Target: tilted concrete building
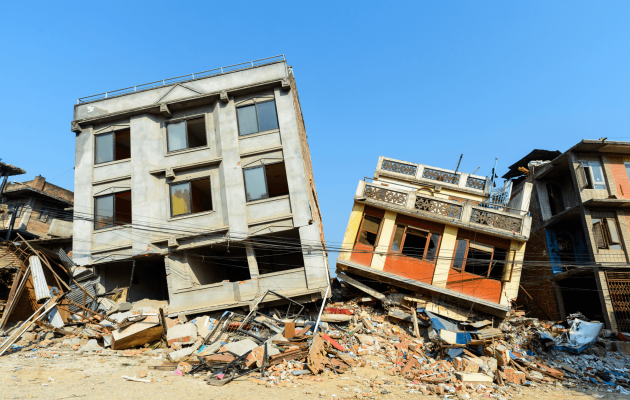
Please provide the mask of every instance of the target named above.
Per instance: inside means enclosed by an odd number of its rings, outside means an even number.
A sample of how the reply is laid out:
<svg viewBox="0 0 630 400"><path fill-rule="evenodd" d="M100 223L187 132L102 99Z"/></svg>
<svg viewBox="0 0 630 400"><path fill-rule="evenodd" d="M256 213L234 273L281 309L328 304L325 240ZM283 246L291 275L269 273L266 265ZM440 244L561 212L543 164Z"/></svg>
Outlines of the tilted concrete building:
<svg viewBox="0 0 630 400"><path fill-rule="evenodd" d="M281 56L133 87L80 99L74 109L72 129L76 134L75 216L73 261L80 265L92 265L100 279L101 291L129 285L129 301L147 298L169 300L169 315L187 314L252 304L258 295L269 289L302 302L322 298L329 284L322 223L303 118L292 69Z"/></svg>
<svg viewBox="0 0 630 400"><path fill-rule="evenodd" d="M495 189L493 179L404 161L380 157L373 180L359 182L349 223L344 237L342 251L337 262L337 272L341 279L351 284L373 286L375 281L404 288L430 296L435 302L461 306L468 310L472 308L503 317L517 296L522 267L522 262L531 221L527 211L531 192L531 183L519 189L510 200L511 183Z"/></svg>
<svg viewBox="0 0 630 400"><path fill-rule="evenodd" d="M605 322L607 328L616 331L630 332L630 311L628 297L630 290L630 229L630 142L599 140L583 140L564 152L535 150L511 166L504 178L513 179L517 187L534 184L530 209L532 220L531 236L524 260L531 266L524 271L518 303L531 315L542 318L563 320L572 313L581 312L588 318Z"/></svg>

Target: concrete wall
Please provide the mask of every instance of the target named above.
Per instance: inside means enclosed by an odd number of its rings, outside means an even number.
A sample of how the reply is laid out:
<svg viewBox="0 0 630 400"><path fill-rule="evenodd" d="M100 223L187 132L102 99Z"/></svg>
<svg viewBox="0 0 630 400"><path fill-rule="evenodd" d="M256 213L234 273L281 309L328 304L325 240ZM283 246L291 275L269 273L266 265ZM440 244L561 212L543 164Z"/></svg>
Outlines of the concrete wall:
<svg viewBox="0 0 630 400"><path fill-rule="evenodd" d="M312 172L305 169L304 154L298 130L293 89L282 87L280 80L287 77L285 63L280 63L187 83L179 86L162 88L75 107L75 119L81 120L81 130L76 139L75 207L77 212L89 217L94 214L94 196L132 190L132 225L95 230L92 221L77 221L74 226L75 249L74 261L80 265L108 261L142 253L189 250L226 241L240 241L252 236L298 228L303 244L321 249L323 237L313 215ZM284 162L289 190L289 195L251 202L246 201L242 166L271 159L275 162ZM212 211L176 217L171 216L168 184L210 177L212 196ZM239 137L236 104L258 96L275 99L279 129ZM167 153L166 128L168 120L193 116L204 116L207 135L207 146ZM94 165L94 136L111 130L127 126L131 131L131 159ZM328 285L325 253L320 252L305 258L302 287L312 289ZM170 117L141 109L155 104L172 102L228 89L227 102L217 96L195 106L172 108ZM207 273L198 264L183 262L183 275L192 277L190 282L207 280ZM169 277L169 291L172 296L182 283ZM236 296L232 287L228 285L218 290L228 292L224 299ZM206 292L194 289L188 298L204 298ZM132 114L118 120L112 117L115 113ZM168 238L176 240L175 246L168 247ZM190 306L182 303L178 307L184 309ZM240 293L251 293L241 287ZM242 91L234 90L242 87L249 87ZM190 307L200 305L192 301Z"/></svg>

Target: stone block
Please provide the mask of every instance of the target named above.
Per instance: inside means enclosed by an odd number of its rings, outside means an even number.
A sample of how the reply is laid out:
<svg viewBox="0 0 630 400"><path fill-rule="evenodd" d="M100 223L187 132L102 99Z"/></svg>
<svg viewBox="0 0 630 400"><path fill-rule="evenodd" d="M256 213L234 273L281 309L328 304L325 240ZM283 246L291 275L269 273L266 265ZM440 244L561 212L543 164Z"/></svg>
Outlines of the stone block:
<svg viewBox="0 0 630 400"><path fill-rule="evenodd" d="M249 339L244 339L237 342L228 343L221 347L221 351L227 350L240 356L257 347L259 345L253 341Z"/></svg>
<svg viewBox="0 0 630 400"><path fill-rule="evenodd" d="M463 383L472 382L477 382L492 383L494 379L485 374L479 373L472 373L454 372L456 378Z"/></svg>

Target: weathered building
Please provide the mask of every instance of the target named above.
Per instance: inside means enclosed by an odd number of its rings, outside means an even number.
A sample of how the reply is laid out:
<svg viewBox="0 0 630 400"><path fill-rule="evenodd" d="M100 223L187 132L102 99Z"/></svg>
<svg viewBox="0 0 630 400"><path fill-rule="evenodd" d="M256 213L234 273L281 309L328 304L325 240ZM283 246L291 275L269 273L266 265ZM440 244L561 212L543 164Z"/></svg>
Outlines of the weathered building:
<svg viewBox="0 0 630 400"><path fill-rule="evenodd" d="M510 309L510 302L517 298L524 251L529 234L530 218L527 214L531 185L513 195L508 204L511 188L510 184L494 189L494 179L419 164L380 157L372 182L360 181L355 195L353 208L343 242L343 248L337 262L337 271L342 279L347 278L369 286L374 280L427 294L444 301L502 316Z"/></svg>
<svg viewBox="0 0 630 400"><path fill-rule="evenodd" d="M78 264L95 266L103 290L129 286L129 300L148 298L169 300L169 315L187 314L231 307L251 305L257 295L269 290L306 301L322 298L329 284L322 224L302 112L292 69L281 56L133 87L80 99L74 109L73 131L76 136L75 215L74 236L73 261Z"/></svg>
<svg viewBox="0 0 630 400"><path fill-rule="evenodd" d="M523 272L522 285L519 301L533 315L541 318L562 319L575 312L581 312L589 318L603 320L609 329L630 332L630 314L627 294L630 289L630 266L628 256L630 214L627 210L630 205L630 142L613 142L605 140L583 140L563 153L535 150L513 165L504 178L513 180L518 187L534 184L530 208L532 219L531 237L525 255L526 267Z"/></svg>
<svg viewBox="0 0 630 400"><path fill-rule="evenodd" d="M70 244L69 239L72 235L72 220L73 192L48 182L40 175L29 181L21 182L14 181L6 184L2 193L2 201L8 209L15 211L15 219L12 232L11 239L15 239L18 233L26 239L45 239L51 242L57 241L61 247L67 250ZM3 212L0 216L0 237L5 240L11 221L11 215Z"/></svg>

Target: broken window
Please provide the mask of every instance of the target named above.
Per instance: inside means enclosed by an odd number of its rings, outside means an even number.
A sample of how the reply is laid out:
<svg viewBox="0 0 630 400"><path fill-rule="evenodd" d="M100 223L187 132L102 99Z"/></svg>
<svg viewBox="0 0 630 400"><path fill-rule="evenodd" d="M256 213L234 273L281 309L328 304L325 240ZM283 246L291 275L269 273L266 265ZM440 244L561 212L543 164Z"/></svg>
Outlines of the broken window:
<svg viewBox="0 0 630 400"><path fill-rule="evenodd" d="M394 252L399 252L403 255L427 261L434 261L436 257L441 235L437 233L417 229L404 225L397 225L392 243L391 250Z"/></svg>
<svg viewBox="0 0 630 400"><path fill-rule="evenodd" d="M47 222L49 214L49 210L46 208L42 208L40 212L39 221L43 222Z"/></svg>
<svg viewBox="0 0 630 400"><path fill-rule="evenodd" d="M95 135L95 164L99 164L103 163L128 159L131 157L130 148L130 129L127 129L105 134Z"/></svg>
<svg viewBox="0 0 630 400"><path fill-rule="evenodd" d="M239 132L241 136L269 130L278 129L278 124L276 112L275 100L260 102L256 101L255 104L237 108Z"/></svg>
<svg viewBox="0 0 630 400"><path fill-rule="evenodd" d="M601 163L598 161L581 161L581 164L586 182L583 183L583 188L590 189L605 190L606 187L603 170Z"/></svg>
<svg viewBox="0 0 630 400"><path fill-rule="evenodd" d="M358 242L364 245L375 247L376 246L376 242L381 222L381 218L376 217L369 215L364 215L358 239Z"/></svg>
<svg viewBox="0 0 630 400"><path fill-rule="evenodd" d="M117 193L103 196L95 197L95 206L94 229L100 229L129 224L132 222L132 202L131 191Z"/></svg>
<svg viewBox="0 0 630 400"><path fill-rule="evenodd" d="M547 191L551 214L553 216L558 214L564 211L564 207L561 189L557 184L551 183L547 183L546 188L547 186Z"/></svg>
<svg viewBox="0 0 630 400"><path fill-rule="evenodd" d="M198 213L212 210L212 199L210 182L209 178L180 183L170 184L171 210L171 216L177 216Z"/></svg>
<svg viewBox="0 0 630 400"><path fill-rule="evenodd" d="M187 119L182 121L169 123L167 126L167 142L168 152L192 148L207 146L207 139L205 121L205 117L203 116Z"/></svg>
<svg viewBox="0 0 630 400"><path fill-rule="evenodd" d="M607 249L622 250L618 229L614 218L592 218L592 228L595 242L598 249Z"/></svg>
<svg viewBox="0 0 630 400"><path fill-rule="evenodd" d="M251 201L281 196L289 194L288 181L284 162L256 167L243 170L246 194L246 200Z"/></svg>
<svg viewBox="0 0 630 400"><path fill-rule="evenodd" d="M495 280L510 280L511 271L507 270L509 274L505 272L509 259L509 251L503 248L470 241L466 239L457 239L452 268Z"/></svg>

